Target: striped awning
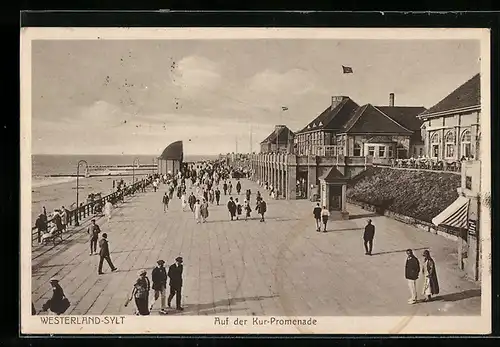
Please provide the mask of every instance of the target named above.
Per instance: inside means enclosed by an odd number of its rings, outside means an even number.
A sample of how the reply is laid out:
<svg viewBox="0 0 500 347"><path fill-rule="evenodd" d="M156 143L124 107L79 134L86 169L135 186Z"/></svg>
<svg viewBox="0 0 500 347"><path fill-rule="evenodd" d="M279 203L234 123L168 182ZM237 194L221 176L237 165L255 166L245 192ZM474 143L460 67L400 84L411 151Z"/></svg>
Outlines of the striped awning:
<svg viewBox="0 0 500 347"><path fill-rule="evenodd" d="M453 203L434 218L432 219L432 223L437 226L440 225L458 228L467 228L467 216L469 204L469 199L462 196L459 196Z"/></svg>

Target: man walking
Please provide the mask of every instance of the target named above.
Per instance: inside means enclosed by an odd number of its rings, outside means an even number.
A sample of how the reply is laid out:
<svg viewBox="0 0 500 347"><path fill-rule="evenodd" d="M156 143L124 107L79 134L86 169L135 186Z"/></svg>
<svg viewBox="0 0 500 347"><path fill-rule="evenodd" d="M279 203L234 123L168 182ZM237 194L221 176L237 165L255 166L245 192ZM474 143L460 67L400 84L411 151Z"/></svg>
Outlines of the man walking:
<svg viewBox="0 0 500 347"><path fill-rule="evenodd" d="M160 296L161 300L161 306L160 313L167 314L165 304L166 295L167 275L166 270L164 266L165 262L164 260L158 260L157 265L152 271L152 276L151 278L153 283L152 288L154 291L154 296L151 302L150 307L150 312L153 308L154 305Z"/></svg>
<svg viewBox="0 0 500 347"><path fill-rule="evenodd" d="M221 192L220 191L218 187L217 187L215 191L215 198L217 205L219 205Z"/></svg>
<svg viewBox="0 0 500 347"><path fill-rule="evenodd" d="M237 207L231 196L230 198L227 205L228 210L230 214L231 221L233 220L236 214Z"/></svg>
<svg viewBox="0 0 500 347"><path fill-rule="evenodd" d="M414 255L411 249L407 249L406 253L407 257L405 268L405 278L407 279L410 290L411 297L408 301L408 304L415 304L417 301L417 295L416 282L419 276L420 269L420 265L418 259Z"/></svg>
<svg viewBox="0 0 500 347"><path fill-rule="evenodd" d="M266 202L262 199L258 202L258 206L257 208L258 212L261 216L260 222L265 222L265 213L267 210L267 206Z"/></svg>
<svg viewBox="0 0 500 347"><path fill-rule="evenodd" d="M107 239L107 233L102 233L102 237L99 241L100 253L99 251L100 259L98 269L98 273L99 275L103 274L102 269L103 264L104 260L106 260L111 269L112 272L116 271L117 269L113 264L110 257L109 246Z"/></svg>
<svg viewBox="0 0 500 347"><path fill-rule="evenodd" d="M87 231L90 236L90 255L96 254L97 256L97 243L99 234L101 231L98 225L96 224L95 219L91 219L91 225L89 226Z"/></svg>
<svg viewBox="0 0 500 347"><path fill-rule="evenodd" d="M225 195L227 195L228 186L226 180L223 185L224 196Z"/></svg>
<svg viewBox="0 0 500 347"><path fill-rule="evenodd" d="M365 255L372 255L373 241L375 232L375 228L373 224L371 219L368 219L367 224L365 227L364 235L363 235L365 251Z"/></svg>
<svg viewBox="0 0 500 347"><path fill-rule="evenodd" d="M239 180L238 179L236 186L236 190L238 195L240 194L241 188L241 184Z"/></svg>
<svg viewBox="0 0 500 347"><path fill-rule="evenodd" d="M190 208L193 213L194 211L194 206L196 202L196 197L195 197L193 192L192 191L188 199L188 203Z"/></svg>
<svg viewBox="0 0 500 347"><path fill-rule="evenodd" d="M167 209L168 211L169 198L168 194L166 193L168 192L165 192L163 197L162 200L164 212L166 212Z"/></svg>
<svg viewBox="0 0 500 347"><path fill-rule="evenodd" d="M315 219L316 224L316 228L317 232L320 232L321 228L321 214L322 210L320 206L320 203L317 203L316 207L314 207L313 211L313 215Z"/></svg>
<svg viewBox="0 0 500 347"><path fill-rule="evenodd" d="M176 296L176 309L180 311L185 310L181 306L181 291L182 287L183 257L177 257L175 263L170 266L168 272L168 276L170 279L170 294L168 298L168 307L171 307L171 302L174 296Z"/></svg>

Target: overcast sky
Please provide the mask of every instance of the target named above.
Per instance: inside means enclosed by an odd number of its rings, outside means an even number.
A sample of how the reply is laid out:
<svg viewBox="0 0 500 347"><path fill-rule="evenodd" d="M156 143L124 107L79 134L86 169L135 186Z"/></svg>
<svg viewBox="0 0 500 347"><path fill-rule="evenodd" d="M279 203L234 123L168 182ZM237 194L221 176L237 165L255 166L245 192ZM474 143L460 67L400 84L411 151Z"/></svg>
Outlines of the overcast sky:
<svg viewBox="0 0 500 347"><path fill-rule="evenodd" d="M326 108L332 95L348 95L359 104L388 105L389 93L395 93L395 104L401 106L432 106L458 86L480 71L479 41L431 41L305 40L254 40L137 40L33 41L32 60L32 122L33 154L160 154L164 147L175 140L184 140L184 154L215 154L235 151L237 138L239 151L248 152L250 148L250 127L253 133L253 150L258 152L258 144L280 123L288 125L294 131L299 130ZM353 67L354 74L342 74L342 65ZM281 112L282 105L288 107L288 111Z"/></svg>

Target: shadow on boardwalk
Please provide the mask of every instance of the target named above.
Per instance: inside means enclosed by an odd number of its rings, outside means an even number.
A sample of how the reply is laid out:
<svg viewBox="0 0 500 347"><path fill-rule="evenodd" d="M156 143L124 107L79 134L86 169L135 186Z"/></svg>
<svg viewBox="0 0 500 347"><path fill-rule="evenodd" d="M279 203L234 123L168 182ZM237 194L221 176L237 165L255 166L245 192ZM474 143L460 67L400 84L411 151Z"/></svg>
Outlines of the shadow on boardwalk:
<svg viewBox="0 0 500 347"><path fill-rule="evenodd" d="M433 299L433 301L444 301L451 302L463 300L476 297L481 297L481 289L469 289L471 290L466 290L462 292L459 292L443 295L438 296Z"/></svg>
<svg viewBox="0 0 500 347"><path fill-rule="evenodd" d="M211 312L209 311L220 306L229 306L234 305L241 302L254 301L259 301L267 299L270 299L278 297L278 295L273 295L269 296L257 296L237 298L233 298L221 300L212 303L196 304L186 305L183 313L190 312L194 312L198 311L200 315L205 313L203 311ZM225 311L227 312L231 311L235 311L238 309L230 309Z"/></svg>
<svg viewBox="0 0 500 347"><path fill-rule="evenodd" d="M402 249L400 250L388 251L372 253L372 256L377 255L381 255L397 253L402 253L406 252L407 249ZM429 249L429 247L420 247L418 248L412 248L413 251Z"/></svg>
<svg viewBox="0 0 500 347"><path fill-rule="evenodd" d="M380 216L379 214L375 213L365 213L367 214L351 215L349 216L349 220L360 219L365 218L376 217Z"/></svg>
<svg viewBox="0 0 500 347"><path fill-rule="evenodd" d="M245 222L244 216L243 218L231 220L228 218L229 219L219 220L207 220L206 223L218 223L239 222ZM285 218L275 217L267 218L266 216L265 221L299 221L302 219L296 218ZM260 220L260 217L252 217L247 219L247 222L258 221Z"/></svg>

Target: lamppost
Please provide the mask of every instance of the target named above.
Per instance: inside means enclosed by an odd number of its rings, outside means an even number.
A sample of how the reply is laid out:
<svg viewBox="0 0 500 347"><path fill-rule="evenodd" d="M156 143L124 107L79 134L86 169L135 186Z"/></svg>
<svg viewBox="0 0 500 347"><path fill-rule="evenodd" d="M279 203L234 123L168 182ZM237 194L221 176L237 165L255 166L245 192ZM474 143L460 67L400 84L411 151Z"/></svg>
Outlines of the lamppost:
<svg viewBox="0 0 500 347"><path fill-rule="evenodd" d="M80 160L77 165L77 169L76 192L76 207L75 222L75 226L79 226L79 170L80 164L84 163L86 167L86 170L88 170L88 163L84 160Z"/></svg>
<svg viewBox="0 0 500 347"><path fill-rule="evenodd" d="M134 185L135 181L135 168L136 162L137 160L137 165L139 165L139 158L136 157L133 162L133 180L132 185Z"/></svg>

